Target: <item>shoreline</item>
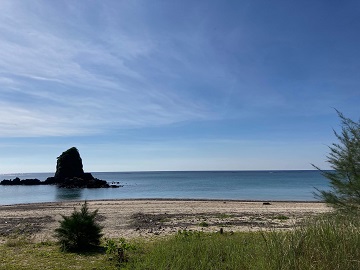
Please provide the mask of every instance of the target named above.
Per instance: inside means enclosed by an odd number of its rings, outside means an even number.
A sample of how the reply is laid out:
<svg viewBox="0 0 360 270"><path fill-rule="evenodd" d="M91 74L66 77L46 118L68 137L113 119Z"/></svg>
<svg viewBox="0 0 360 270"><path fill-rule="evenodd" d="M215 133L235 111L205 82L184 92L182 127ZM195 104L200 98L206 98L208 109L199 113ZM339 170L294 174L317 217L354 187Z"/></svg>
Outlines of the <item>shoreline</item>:
<svg viewBox="0 0 360 270"><path fill-rule="evenodd" d="M224 202L222 201L231 202L237 202L244 203L248 202L257 203L262 203L266 202L273 203L315 203L324 204L324 201L312 200L262 200L232 199L219 199L185 198L123 198L119 199L99 199L81 200L75 199L77 200L52 201L44 202L29 202L25 203L5 204L0 204L0 208L2 207L9 206L32 205L36 205L56 203L67 203L90 202L105 202L110 201L108 202L117 201L176 201L182 201L207 202L205 201L214 202Z"/></svg>
<svg viewBox="0 0 360 270"><path fill-rule="evenodd" d="M103 226L104 237L111 238L125 237L130 239L139 237L149 239L174 234L180 230L195 230L209 232L215 232L221 230L234 232L241 231L253 231L274 229L279 230L287 230L292 228L308 217L331 211L325 203L317 201L256 201L242 200L168 199L161 198L157 199L129 199L87 200L88 206L90 211L98 210L98 222ZM0 240L17 233L31 236L36 241L54 240L53 236L54 230L62 219L61 215L70 215L76 207L78 211L85 200L76 200L74 201L48 202L6 205L0 205Z"/></svg>

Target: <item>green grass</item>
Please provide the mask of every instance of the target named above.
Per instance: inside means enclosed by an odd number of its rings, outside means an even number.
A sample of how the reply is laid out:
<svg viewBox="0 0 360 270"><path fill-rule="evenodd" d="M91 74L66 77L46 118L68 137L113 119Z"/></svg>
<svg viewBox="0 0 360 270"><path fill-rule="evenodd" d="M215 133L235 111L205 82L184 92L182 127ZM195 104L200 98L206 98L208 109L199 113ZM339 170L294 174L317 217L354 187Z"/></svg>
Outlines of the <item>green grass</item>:
<svg viewBox="0 0 360 270"><path fill-rule="evenodd" d="M271 258L271 263L272 269L331 269L360 269L360 219L354 216L336 215L326 215L312 220L290 232L274 232L263 234L268 257Z"/></svg>
<svg viewBox="0 0 360 270"><path fill-rule="evenodd" d="M207 233L188 231L181 231L177 235L150 241L124 242L125 240L114 242L121 246L133 248L125 248L127 262L117 264L115 255L111 261L103 248L102 252L81 254L61 252L59 245L49 242L35 244L23 238L11 239L5 244L0 245L0 269L136 269L156 270L167 269L175 270L196 269L203 270L220 269L254 269L258 270L307 269L325 270L338 269L345 270L360 269L360 218L355 216L324 215L306 222L302 225L286 232L282 231L230 233Z"/></svg>
<svg viewBox="0 0 360 270"><path fill-rule="evenodd" d="M130 260L124 269L175 269L210 269L271 269L275 270L288 269L324 269L328 270L335 269L360 269L360 218L348 216L325 215L309 221L303 225L296 228L292 231L284 232L275 231L265 232L248 232L231 234L227 233L222 234L216 233L209 234L196 232L183 231L176 236L150 243L144 243L141 249L130 256Z"/></svg>
<svg viewBox="0 0 360 270"><path fill-rule="evenodd" d="M199 223L199 226L202 227L209 227L209 224L205 221L203 221Z"/></svg>
<svg viewBox="0 0 360 270"><path fill-rule="evenodd" d="M107 256L102 253L81 253L83 254L74 253L60 252L60 246L55 243L50 242L46 242L38 244L27 242L22 240L13 245L13 239L10 245L6 244L0 245L0 270L13 270L56 269L60 270L71 269L94 269L111 270L118 269L116 266L116 262L109 261Z"/></svg>
<svg viewBox="0 0 360 270"><path fill-rule="evenodd" d="M229 234L207 234L199 232L194 232L184 231L173 237L151 243L146 243L143 249L135 255L130 256L130 260L124 269L170 269L174 270L181 269L202 269L206 270L217 269L249 269L249 266L257 262L255 258L261 254L259 242L263 240L260 233L240 233L231 235ZM261 264L256 263L253 269L260 269Z"/></svg>

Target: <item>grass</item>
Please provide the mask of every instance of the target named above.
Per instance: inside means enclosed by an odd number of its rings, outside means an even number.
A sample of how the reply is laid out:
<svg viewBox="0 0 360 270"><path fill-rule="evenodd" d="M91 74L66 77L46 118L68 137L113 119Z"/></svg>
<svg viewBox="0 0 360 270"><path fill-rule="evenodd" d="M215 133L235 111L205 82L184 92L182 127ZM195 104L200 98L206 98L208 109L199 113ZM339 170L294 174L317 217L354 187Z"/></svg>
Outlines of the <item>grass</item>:
<svg viewBox="0 0 360 270"><path fill-rule="evenodd" d="M290 232L273 232L264 234L264 238L268 255L271 260L272 269L360 269L360 222L359 218L355 216L333 215L324 215L322 217L312 220Z"/></svg>
<svg viewBox="0 0 360 270"><path fill-rule="evenodd" d="M274 216L273 219L275 219L279 220L284 221L289 219L289 217L284 215L276 215L278 216Z"/></svg>
<svg viewBox="0 0 360 270"><path fill-rule="evenodd" d="M16 242L13 238L10 245L6 244L0 245L0 270L7 270L50 269L66 270L64 269L92 269L113 270L118 269L115 262L108 260L107 256L100 252L86 253L69 253L60 251L60 246L54 242L32 243L29 241L25 241L21 240ZM13 243L17 243L14 246Z"/></svg>
<svg viewBox="0 0 360 270"><path fill-rule="evenodd" d="M177 235L152 241L145 241L131 242L132 248L126 249L127 262L117 264L116 259L110 260L108 255L104 252L78 254L62 252L57 244L50 242L35 244L23 239L16 240L12 239L6 244L0 245L0 269L124 269L169 269L173 270L196 269L202 270L221 269L267 269L271 270L294 269L342 269L346 270L360 269L360 218L355 216L325 215L314 219L310 220L290 231L283 231L228 233L206 233L190 231L181 231ZM120 241L121 246L125 243Z"/></svg>
<svg viewBox="0 0 360 270"><path fill-rule="evenodd" d="M175 269L205 269L271 269L275 270L290 269L322 269L326 270L337 269L360 269L360 221L358 217L352 216L325 215L311 220L291 231L249 232L231 234L227 233L222 234L218 233L209 234L197 232L184 231L173 237L143 244L143 249L132 255L125 269Z"/></svg>
<svg viewBox="0 0 360 270"><path fill-rule="evenodd" d="M174 270L181 269L202 269L206 270L217 269L248 269L248 266L256 262L255 258L261 254L259 247L261 247L258 243L263 240L260 233L252 233L222 234L216 233L208 234L199 232L183 231L172 237L143 245L143 249L132 255L128 263L123 267L126 269L170 269ZM252 269L262 269L257 266Z"/></svg>
<svg viewBox="0 0 360 270"><path fill-rule="evenodd" d="M25 234L24 235L16 233L17 234L12 234L8 236L6 240L4 245L8 247L15 247L20 246L20 247L26 244L28 244L32 242L32 240L30 236Z"/></svg>
<svg viewBox="0 0 360 270"><path fill-rule="evenodd" d="M203 221L199 223L199 226L202 227L209 227L209 224L205 221Z"/></svg>

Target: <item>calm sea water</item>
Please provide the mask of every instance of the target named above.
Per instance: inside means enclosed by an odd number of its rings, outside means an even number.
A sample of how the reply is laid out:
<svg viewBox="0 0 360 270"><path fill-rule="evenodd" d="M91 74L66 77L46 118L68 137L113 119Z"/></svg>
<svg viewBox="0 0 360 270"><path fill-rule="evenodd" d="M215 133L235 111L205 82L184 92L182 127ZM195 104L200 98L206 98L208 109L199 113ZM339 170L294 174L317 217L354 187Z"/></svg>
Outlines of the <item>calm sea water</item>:
<svg viewBox="0 0 360 270"><path fill-rule="evenodd" d="M0 186L0 205L42 202L50 202L70 200L128 199L149 198L207 199L263 200L315 201L313 193L316 188L324 190L328 189L328 181L317 171L206 171L202 172L105 172L93 173L94 177L109 181L119 181L124 187L112 189L63 189L52 186ZM22 179L31 178L37 178L43 181L54 173L32 173L30 174L0 174L0 179L11 179L18 177Z"/></svg>

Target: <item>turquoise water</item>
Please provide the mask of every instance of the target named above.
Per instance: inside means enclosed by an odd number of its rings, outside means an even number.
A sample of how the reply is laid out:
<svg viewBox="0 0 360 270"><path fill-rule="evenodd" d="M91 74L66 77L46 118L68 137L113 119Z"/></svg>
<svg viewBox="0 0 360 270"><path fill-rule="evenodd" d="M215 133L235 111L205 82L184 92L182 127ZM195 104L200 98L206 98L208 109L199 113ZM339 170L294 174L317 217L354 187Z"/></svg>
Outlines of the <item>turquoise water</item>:
<svg viewBox="0 0 360 270"><path fill-rule="evenodd" d="M16 204L21 203L50 202L70 200L128 199L151 198L203 199L262 200L297 201L316 201L313 194L316 188L323 190L328 188L328 181L317 171L204 171L200 172L109 172L93 173L94 177L109 181L119 181L124 187L113 189L61 189L54 186L0 186L0 205ZM11 179L18 177L22 179L29 178L37 178L43 181L54 173L42 173L40 174L14 174L0 175L0 179Z"/></svg>

